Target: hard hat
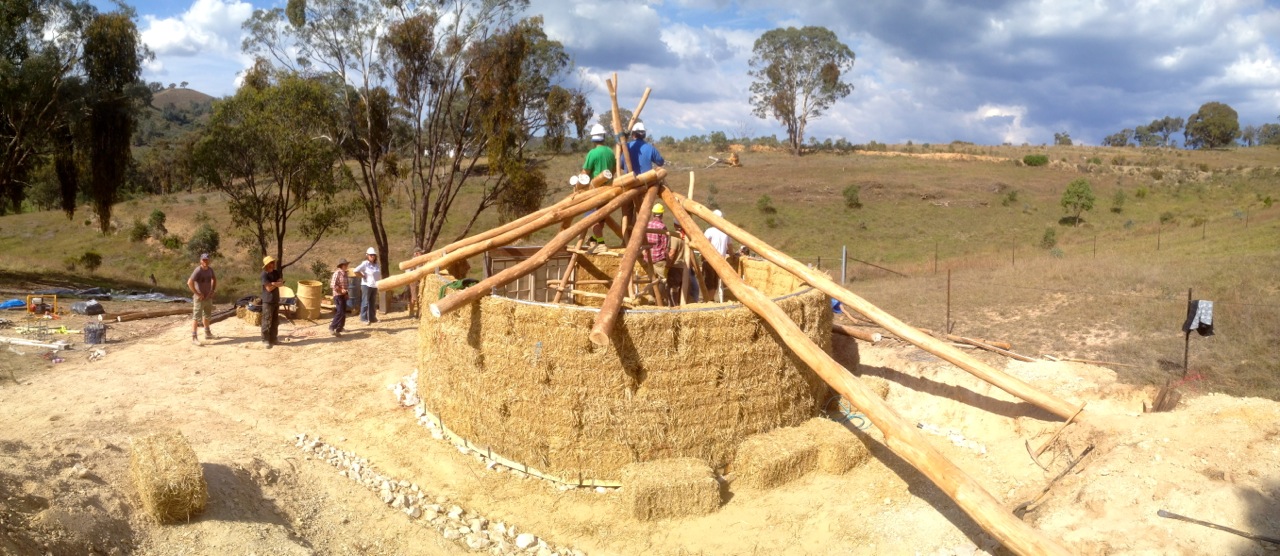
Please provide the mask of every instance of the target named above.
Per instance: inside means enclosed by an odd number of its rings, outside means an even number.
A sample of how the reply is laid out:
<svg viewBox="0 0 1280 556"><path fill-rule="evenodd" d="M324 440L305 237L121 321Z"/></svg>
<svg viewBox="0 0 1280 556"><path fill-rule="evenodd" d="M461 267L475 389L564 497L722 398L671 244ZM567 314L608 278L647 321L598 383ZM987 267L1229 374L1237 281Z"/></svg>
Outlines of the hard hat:
<svg viewBox="0 0 1280 556"><path fill-rule="evenodd" d="M652 209L652 213L660 215L665 213L665 207L660 203L655 203Z"/></svg>
<svg viewBox="0 0 1280 556"><path fill-rule="evenodd" d="M277 260L271 256L267 256L263 258L262 263L262 267L264 268L268 265L275 262Z"/></svg>
<svg viewBox="0 0 1280 556"><path fill-rule="evenodd" d="M647 132L643 122L637 122L633 128L632 127L632 132L637 132L642 133Z"/></svg>
<svg viewBox="0 0 1280 556"><path fill-rule="evenodd" d="M590 129L590 134L593 138L597 136L603 137L606 133L604 126L598 123L593 125Z"/></svg>
<svg viewBox="0 0 1280 556"><path fill-rule="evenodd" d="M579 175L575 175L570 178L569 183L572 186L576 186L580 184Z"/></svg>
<svg viewBox="0 0 1280 556"><path fill-rule="evenodd" d="M717 217L722 217L723 215L722 211L718 209L717 209L713 211L713 214Z"/></svg>
<svg viewBox="0 0 1280 556"><path fill-rule="evenodd" d="M369 247L366 251L367 256L368 255L377 255L377 250L373 247Z"/></svg>

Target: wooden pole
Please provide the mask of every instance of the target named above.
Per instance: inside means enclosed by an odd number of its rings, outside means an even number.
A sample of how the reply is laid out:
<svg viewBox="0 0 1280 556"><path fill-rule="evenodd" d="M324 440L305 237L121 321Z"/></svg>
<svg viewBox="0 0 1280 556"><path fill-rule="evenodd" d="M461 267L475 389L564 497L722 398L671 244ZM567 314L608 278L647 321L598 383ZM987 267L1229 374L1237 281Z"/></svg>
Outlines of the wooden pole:
<svg viewBox="0 0 1280 556"><path fill-rule="evenodd" d="M946 313L943 330L949 334L952 330L951 317L950 319L951 309L951 269L948 269L947 277L946 298Z"/></svg>
<svg viewBox="0 0 1280 556"><path fill-rule="evenodd" d="M447 252L452 252L465 246L497 236L528 223L548 213L578 203L602 193L598 190L588 190L571 194L550 206L540 209L506 224L490 229L478 234L455 241L443 247L422 255L400 262L397 266L402 270L407 270L438 258Z"/></svg>
<svg viewBox="0 0 1280 556"><path fill-rule="evenodd" d="M783 268L842 303L844 307L855 310L899 337L955 365L981 379L1013 395L1064 419L1074 414L1079 407L1041 391L1017 378L997 370L945 343L919 331L839 285L821 273L815 272L723 218L715 216L711 210L698 203L682 199L681 206L726 233L735 240L751 249L764 258Z"/></svg>
<svg viewBox="0 0 1280 556"><path fill-rule="evenodd" d="M832 332L851 337L868 342L873 343L879 342L883 337L879 332L871 332L850 326L832 323Z"/></svg>
<svg viewBox="0 0 1280 556"><path fill-rule="evenodd" d="M598 194L579 203L542 214L541 216L518 227L491 238L464 246L439 258L428 261L421 266L408 272L378 280L377 286L381 292L406 285L453 263L511 243L551 225L571 218L586 211L599 208L613 198L621 194L626 185L599 189Z"/></svg>
<svg viewBox="0 0 1280 556"><path fill-rule="evenodd" d="M557 251L564 248L573 238L583 233L596 223L602 220L606 214L639 197L642 190L633 189L613 199L603 208L584 218L567 230L560 232L530 258L489 277L466 289L457 291L430 305L431 314L437 318L443 315L491 293L492 289L502 286L537 270Z"/></svg>
<svg viewBox="0 0 1280 556"><path fill-rule="evenodd" d="M633 128L646 104L651 92L651 88L646 87L644 91L641 99L637 107L633 113L628 124L627 129Z"/></svg>
<svg viewBox="0 0 1280 556"><path fill-rule="evenodd" d="M866 416L883 433L887 447L929 478L978 524L1008 548L1019 554L1070 554L1066 550L1010 513L975 480L933 448L918 429L898 415L881 399L808 338L800 328L773 302L757 290L744 283L704 236L692 232L700 230L672 192L664 191L663 198L669 204L676 219L688 230L696 245L734 296L773 328L784 343L820 377ZM723 224L702 217L718 227Z"/></svg>
<svg viewBox="0 0 1280 556"><path fill-rule="evenodd" d="M553 298L552 303L559 303L565 291L572 288L569 283L578 259L582 247L590 231L584 233L580 236L574 252L571 256L566 268L559 281L556 293Z"/></svg>
<svg viewBox="0 0 1280 556"><path fill-rule="evenodd" d="M609 338L620 312L623 299L628 293L628 286L631 282L636 264L641 252L645 247L644 223L637 219L628 242L616 276L597 314L589 335L591 342L599 346L608 345ZM659 194L660 185L650 185L641 204L640 214L650 211ZM654 279L658 277L650 275Z"/></svg>

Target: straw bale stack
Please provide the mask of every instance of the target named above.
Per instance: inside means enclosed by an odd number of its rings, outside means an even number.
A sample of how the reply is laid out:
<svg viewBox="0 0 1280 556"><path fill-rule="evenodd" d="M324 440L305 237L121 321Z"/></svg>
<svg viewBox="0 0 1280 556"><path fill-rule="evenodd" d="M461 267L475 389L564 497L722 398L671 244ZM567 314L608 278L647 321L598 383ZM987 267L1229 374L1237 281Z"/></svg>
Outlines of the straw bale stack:
<svg viewBox="0 0 1280 556"><path fill-rule="evenodd" d="M656 308L626 311L605 347L598 347L587 337L597 311L587 307L530 303L491 296L439 318L425 317L420 326L419 394L427 409L453 432L504 457L564 479L616 480L622 467L630 463L691 456L717 469L729 464L741 440L759 432L800 424L817 413L828 387L782 344L771 329L745 306L702 304L679 309ZM830 350L832 314L828 297L814 289L795 290L778 297L779 304L816 344ZM780 287L781 280L760 273L762 281ZM587 259L598 271L606 256ZM436 297L439 286L426 286L427 297Z"/></svg>
<svg viewBox="0 0 1280 556"><path fill-rule="evenodd" d="M702 515L714 512L721 504L720 486L711 468L698 458L672 458L648 462L628 464L621 471L623 485L620 500L624 513L642 521Z"/></svg>
<svg viewBox="0 0 1280 556"><path fill-rule="evenodd" d="M800 432L812 439L818 447L818 456L816 469L831 474L843 474L868 461L870 453L863 436L857 435L840 423L826 418L813 418L799 427Z"/></svg>
<svg viewBox="0 0 1280 556"><path fill-rule="evenodd" d="M154 433L134 441L131 447L130 460L130 473L142 501L145 511L161 523L187 521L204 511L208 498L208 490L200 463L185 437L175 430Z"/></svg>

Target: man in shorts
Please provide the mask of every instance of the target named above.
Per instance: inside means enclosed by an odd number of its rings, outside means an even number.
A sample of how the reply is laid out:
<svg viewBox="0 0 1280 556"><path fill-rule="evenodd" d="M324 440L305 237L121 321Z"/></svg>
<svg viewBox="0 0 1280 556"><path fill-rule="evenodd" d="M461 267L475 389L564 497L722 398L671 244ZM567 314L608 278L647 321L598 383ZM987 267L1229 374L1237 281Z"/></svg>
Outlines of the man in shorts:
<svg viewBox="0 0 1280 556"><path fill-rule="evenodd" d="M200 256L199 263L187 281L188 288L193 293L193 304L192 343L199 345L197 333L199 325L203 322L206 340L215 338L210 329L210 318L213 308L213 298L217 284L216 274L210 266L210 256L207 252Z"/></svg>

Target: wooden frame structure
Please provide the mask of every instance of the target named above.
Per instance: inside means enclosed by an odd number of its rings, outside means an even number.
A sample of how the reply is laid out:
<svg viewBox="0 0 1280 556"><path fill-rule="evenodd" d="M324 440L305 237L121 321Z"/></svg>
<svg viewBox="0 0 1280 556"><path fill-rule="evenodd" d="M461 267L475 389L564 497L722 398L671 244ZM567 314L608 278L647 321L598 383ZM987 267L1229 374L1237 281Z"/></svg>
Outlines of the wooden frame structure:
<svg viewBox="0 0 1280 556"><path fill-rule="evenodd" d="M1017 554L1071 554L1061 545L1022 521L965 472L938 452L915 426L911 425L810 339L767 297L745 283L728 261L715 251L692 216L698 217L766 259L901 338L1014 395L1065 420L1076 419L1084 407L1057 398L984 363L886 313L840 285L715 214L710 209L670 190L665 183L667 172L660 168L638 176L628 171L609 182L570 195L552 205L500 227L452 243L446 247L400 263L401 270L418 266L417 270L379 281L379 290L401 286L454 262L506 245L547 227L561 228L558 234L524 261L509 266L474 285L451 293L429 306L432 317L438 318L540 269L552 256L563 255L568 244L578 238L578 246L556 284L561 293L570 282L586 230L620 211L625 246L622 263L588 335L598 346L608 342L611 329L622 316L623 303L633 301L639 289L634 275L636 263L645 264L644 221L635 215L644 215L659 196L686 231L694 249L700 253L734 297L764 320L799 358L883 432L886 446L926 476L986 531ZM622 130L618 116L616 74L607 82L613 106L615 130ZM647 89L626 130L634 124L650 95ZM625 146L619 133L619 169L623 166ZM660 284L663 277L656 277L648 287Z"/></svg>

